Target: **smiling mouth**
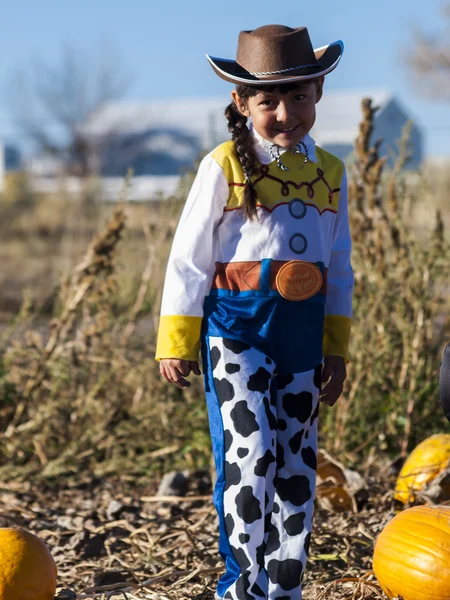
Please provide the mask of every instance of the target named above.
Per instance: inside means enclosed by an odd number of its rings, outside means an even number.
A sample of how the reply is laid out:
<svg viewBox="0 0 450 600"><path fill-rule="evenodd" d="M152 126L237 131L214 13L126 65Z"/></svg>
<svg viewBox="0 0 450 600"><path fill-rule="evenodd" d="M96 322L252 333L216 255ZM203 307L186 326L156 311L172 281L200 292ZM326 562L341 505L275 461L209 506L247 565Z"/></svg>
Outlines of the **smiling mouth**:
<svg viewBox="0 0 450 600"><path fill-rule="evenodd" d="M288 133L292 132L298 128L298 125L288 128L280 129L282 128L277 128L277 132L278 131L282 133Z"/></svg>

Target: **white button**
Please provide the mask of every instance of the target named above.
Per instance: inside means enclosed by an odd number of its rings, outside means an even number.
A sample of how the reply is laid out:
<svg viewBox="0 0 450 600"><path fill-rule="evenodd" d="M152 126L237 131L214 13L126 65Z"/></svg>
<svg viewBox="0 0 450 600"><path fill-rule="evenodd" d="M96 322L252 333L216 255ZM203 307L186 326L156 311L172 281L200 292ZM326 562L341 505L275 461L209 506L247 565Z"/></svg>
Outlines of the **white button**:
<svg viewBox="0 0 450 600"><path fill-rule="evenodd" d="M292 217L297 219L301 219L305 217L307 209L305 203L301 199L295 198L290 201L289 206L289 211Z"/></svg>
<svg viewBox="0 0 450 600"><path fill-rule="evenodd" d="M290 239L289 244L291 251L297 254L302 254L306 251L307 247L307 241L304 235L298 233L293 235Z"/></svg>

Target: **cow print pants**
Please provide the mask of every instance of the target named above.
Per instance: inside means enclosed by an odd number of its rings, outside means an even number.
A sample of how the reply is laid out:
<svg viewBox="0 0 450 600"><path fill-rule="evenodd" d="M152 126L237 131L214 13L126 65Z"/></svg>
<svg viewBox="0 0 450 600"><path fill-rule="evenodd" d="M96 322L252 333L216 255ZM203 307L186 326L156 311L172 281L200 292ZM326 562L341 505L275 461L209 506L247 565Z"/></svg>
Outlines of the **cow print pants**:
<svg viewBox="0 0 450 600"><path fill-rule="evenodd" d="M261 598L269 600L302 600L301 582L307 558L311 532L315 491L317 428L321 365L312 371L288 374L277 374L276 363L262 352L243 343L217 337L208 337L206 341L206 359L205 383L212 440L217 472L214 500L219 515L220 531L219 550L226 563L226 573L219 581L216 598L230 600L251 600Z"/></svg>

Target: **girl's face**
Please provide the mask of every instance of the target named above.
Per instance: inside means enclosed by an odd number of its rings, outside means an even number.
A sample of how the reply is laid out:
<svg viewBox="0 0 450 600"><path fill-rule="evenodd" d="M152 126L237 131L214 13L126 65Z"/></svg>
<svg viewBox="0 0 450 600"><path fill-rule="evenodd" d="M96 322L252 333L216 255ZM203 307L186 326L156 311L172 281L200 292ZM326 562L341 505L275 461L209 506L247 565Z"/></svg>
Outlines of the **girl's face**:
<svg viewBox="0 0 450 600"><path fill-rule="evenodd" d="M272 91L259 91L257 95L246 98L241 98L234 89L232 93L233 100L241 113L247 117L251 117L254 128L263 138L282 147L286 148L295 147L313 127L316 116L316 104L322 96L323 78L312 82L300 82L293 90L282 93L277 88Z"/></svg>

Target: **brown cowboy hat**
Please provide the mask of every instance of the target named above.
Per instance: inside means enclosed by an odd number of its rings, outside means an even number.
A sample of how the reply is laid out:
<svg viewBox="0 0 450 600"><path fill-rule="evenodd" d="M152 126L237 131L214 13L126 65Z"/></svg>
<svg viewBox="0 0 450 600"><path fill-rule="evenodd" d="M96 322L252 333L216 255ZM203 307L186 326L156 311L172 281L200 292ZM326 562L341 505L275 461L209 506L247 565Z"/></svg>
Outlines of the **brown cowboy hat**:
<svg viewBox="0 0 450 600"><path fill-rule="evenodd" d="M281 25L266 25L250 31L241 31L239 35L236 60L223 59L206 55L215 72L223 79L236 84L259 85L279 84L311 79L317 77L323 76L335 69L341 58L343 51L343 43L339 41L314 50L306 27L292 28Z"/></svg>

